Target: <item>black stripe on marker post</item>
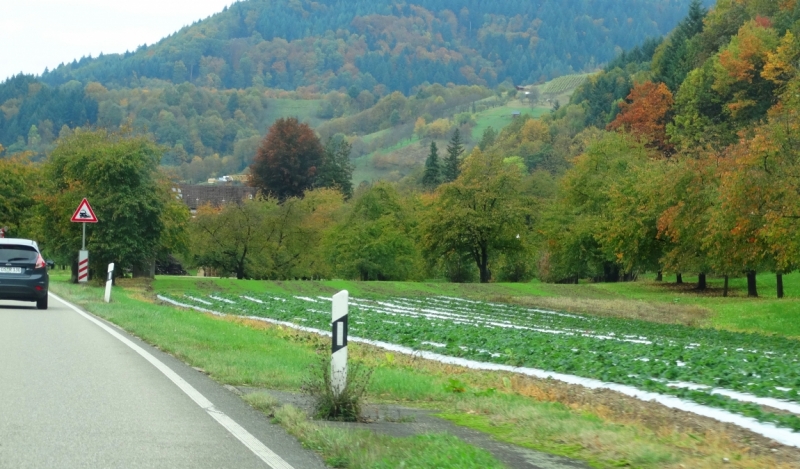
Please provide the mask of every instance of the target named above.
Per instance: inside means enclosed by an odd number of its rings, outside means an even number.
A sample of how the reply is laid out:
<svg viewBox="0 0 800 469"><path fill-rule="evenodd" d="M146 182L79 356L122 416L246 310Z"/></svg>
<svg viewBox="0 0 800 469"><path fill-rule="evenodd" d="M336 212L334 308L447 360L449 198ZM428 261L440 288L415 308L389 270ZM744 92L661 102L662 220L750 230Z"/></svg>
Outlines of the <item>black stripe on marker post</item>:
<svg viewBox="0 0 800 469"><path fill-rule="evenodd" d="M347 346L348 326L348 315L343 316L332 324L332 353L335 353L343 348Z"/></svg>

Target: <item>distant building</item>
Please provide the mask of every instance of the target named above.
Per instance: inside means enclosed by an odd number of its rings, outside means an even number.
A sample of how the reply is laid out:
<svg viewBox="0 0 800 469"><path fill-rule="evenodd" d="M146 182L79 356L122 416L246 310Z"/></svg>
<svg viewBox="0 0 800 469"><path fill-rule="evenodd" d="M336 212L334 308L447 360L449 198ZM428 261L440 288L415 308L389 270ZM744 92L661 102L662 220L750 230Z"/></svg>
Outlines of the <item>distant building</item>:
<svg viewBox="0 0 800 469"><path fill-rule="evenodd" d="M521 113L520 111L513 111L511 115L513 120L517 118L520 117Z"/></svg>
<svg viewBox="0 0 800 469"><path fill-rule="evenodd" d="M197 208L203 205L210 204L215 207L230 203L239 203L245 200L251 200L258 194L255 188L244 186L222 185L181 185L173 186L172 191L176 198L184 202L193 214L196 212Z"/></svg>

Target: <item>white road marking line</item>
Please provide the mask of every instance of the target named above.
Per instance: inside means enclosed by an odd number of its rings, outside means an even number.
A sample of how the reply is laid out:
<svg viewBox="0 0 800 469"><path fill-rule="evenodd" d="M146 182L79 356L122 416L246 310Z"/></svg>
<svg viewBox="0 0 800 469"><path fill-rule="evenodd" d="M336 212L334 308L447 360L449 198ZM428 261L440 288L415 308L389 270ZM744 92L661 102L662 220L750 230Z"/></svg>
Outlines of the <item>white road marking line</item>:
<svg viewBox="0 0 800 469"><path fill-rule="evenodd" d="M98 319L75 306L49 291L50 295L90 321L94 323L129 347L153 365L177 386L199 406L203 409L215 420L239 440L258 457L273 469L294 469L293 467L223 412L215 408L213 403L166 365L151 354L134 343Z"/></svg>

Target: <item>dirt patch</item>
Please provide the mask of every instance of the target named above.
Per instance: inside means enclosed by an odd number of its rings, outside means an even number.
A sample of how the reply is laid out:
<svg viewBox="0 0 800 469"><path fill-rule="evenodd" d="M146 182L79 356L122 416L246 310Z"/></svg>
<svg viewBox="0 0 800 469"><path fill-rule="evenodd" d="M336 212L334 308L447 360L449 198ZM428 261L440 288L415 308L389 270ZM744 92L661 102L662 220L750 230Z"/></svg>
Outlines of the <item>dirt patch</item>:
<svg viewBox="0 0 800 469"><path fill-rule="evenodd" d="M153 292L152 279L144 278L117 278L114 285L127 289L148 292Z"/></svg>
<svg viewBox="0 0 800 469"><path fill-rule="evenodd" d="M605 419L624 424L642 425L660 435L687 434L701 435L716 446L723 447L746 454L767 456L788 467L800 467L800 449L786 446L737 426L676 409L672 409L651 401L644 402L607 389L591 389L559 382L554 380L544 380L514 375L511 379L513 391L540 401L559 402L577 410L591 412Z"/></svg>
<svg viewBox="0 0 800 469"><path fill-rule="evenodd" d="M561 311L599 316L641 320L669 324L679 324L696 327L706 325L712 315L711 311L700 306L660 302L652 302L635 300L556 297L520 296L522 297L512 297L492 298L491 301L501 302Z"/></svg>
<svg viewBox="0 0 800 469"><path fill-rule="evenodd" d="M692 283L684 283L680 284L667 282L648 282L648 286L656 290L666 290L675 293L697 296L698 297L723 297L724 289L720 287L713 287L709 285L706 289L702 290L698 289L696 284ZM731 287L728 291L728 297L747 297L746 290Z"/></svg>
<svg viewBox="0 0 800 469"><path fill-rule="evenodd" d="M366 404L363 409L361 422L356 423L342 422L331 422L315 420L317 424L350 430L356 429L367 430L400 438L421 434L446 433L457 437L469 444L483 449L489 452L508 467L514 469L590 469L585 463L532 450L496 441L484 433L455 425L432 414L436 411L386 404ZM265 392L273 396L283 405L293 405L309 414L313 413L313 404L310 397L302 394L256 388L227 386L228 389L237 394L249 394L259 392Z"/></svg>

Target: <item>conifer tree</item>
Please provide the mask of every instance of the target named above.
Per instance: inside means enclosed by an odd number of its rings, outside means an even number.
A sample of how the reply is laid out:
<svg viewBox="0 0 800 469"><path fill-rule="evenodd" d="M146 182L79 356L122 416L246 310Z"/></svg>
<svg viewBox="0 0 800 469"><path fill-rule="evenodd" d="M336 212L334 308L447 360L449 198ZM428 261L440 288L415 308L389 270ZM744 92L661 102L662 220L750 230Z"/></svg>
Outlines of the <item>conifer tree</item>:
<svg viewBox="0 0 800 469"><path fill-rule="evenodd" d="M489 147L493 145L495 141L497 136L497 132L490 125L482 134L482 138L478 146L481 151L485 151Z"/></svg>
<svg viewBox="0 0 800 469"><path fill-rule="evenodd" d="M678 89L690 71L696 67L694 53L689 42L692 38L703 31L704 26L703 21L707 13L700 0L693 0L686 18L680 22L662 48L660 60L654 66L654 73L657 81L664 82L673 93Z"/></svg>
<svg viewBox="0 0 800 469"><path fill-rule="evenodd" d="M460 131L457 127L447 147L447 154L444 167L443 175L444 182L451 182L458 178L459 170L460 158L464 151L464 147L460 135Z"/></svg>
<svg viewBox="0 0 800 469"><path fill-rule="evenodd" d="M425 170L422 181L427 188L433 188L439 185L441 181L441 170L439 162L438 149L435 142L431 142L430 151L425 163Z"/></svg>

